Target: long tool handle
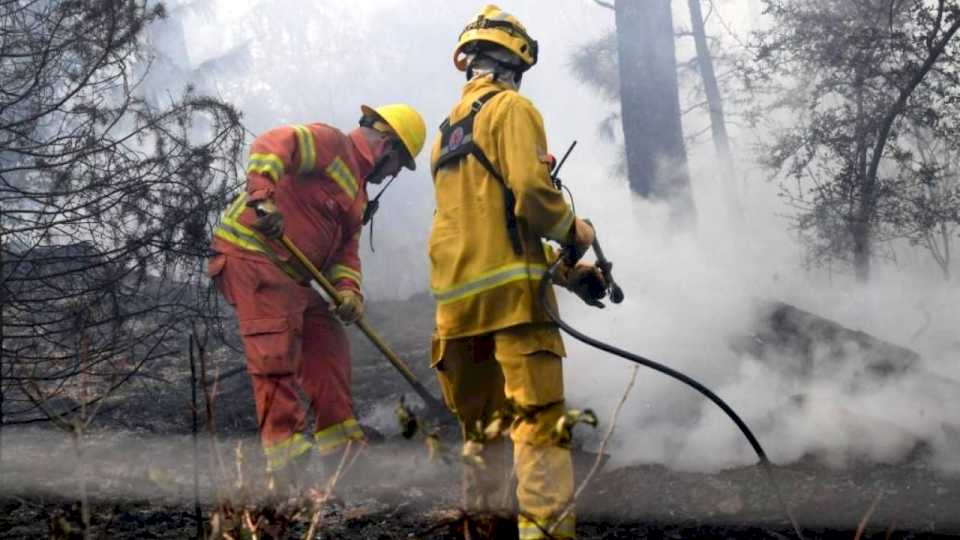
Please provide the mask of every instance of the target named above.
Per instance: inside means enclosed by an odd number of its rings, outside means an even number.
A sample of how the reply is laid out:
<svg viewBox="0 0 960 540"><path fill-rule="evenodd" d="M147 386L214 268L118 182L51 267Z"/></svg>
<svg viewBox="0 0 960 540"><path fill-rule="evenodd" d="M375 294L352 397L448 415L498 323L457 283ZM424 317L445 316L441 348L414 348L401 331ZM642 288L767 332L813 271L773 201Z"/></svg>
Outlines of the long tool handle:
<svg viewBox="0 0 960 540"><path fill-rule="evenodd" d="M413 388L425 403L431 414L438 418L444 417L446 409L441 403L428 392L405 363L401 360L370 326L362 316L355 324L369 339L401 374ZM296 246L285 234L280 240L286 248L300 263L309 270L315 282L322 288L324 293L338 306L342 303L342 298L336 289Z"/></svg>

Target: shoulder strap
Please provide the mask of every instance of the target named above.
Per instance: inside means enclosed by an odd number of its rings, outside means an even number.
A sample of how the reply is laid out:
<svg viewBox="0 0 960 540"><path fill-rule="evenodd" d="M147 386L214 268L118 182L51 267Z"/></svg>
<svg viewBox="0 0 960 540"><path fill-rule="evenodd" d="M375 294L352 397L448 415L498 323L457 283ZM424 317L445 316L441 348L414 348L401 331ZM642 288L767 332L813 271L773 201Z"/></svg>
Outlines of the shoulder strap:
<svg viewBox="0 0 960 540"><path fill-rule="evenodd" d="M437 160L431 165L434 173L442 167L450 163L457 161L473 153L478 148L473 139L473 127L475 118L486 102L503 90L494 90L483 95L472 103L470 110L465 117L456 122L451 124L449 117L444 120L439 127L441 134L441 147ZM502 181L502 176L498 173L493 174Z"/></svg>
<svg viewBox="0 0 960 540"><path fill-rule="evenodd" d="M486 102L503 90L494 90L483 95L472 103L469 113L464 118L451 125L449 117L443 121L439 127L441 134L441 147L439 155L432 168L434 175L442 167L461 160L471 155L500 183L503 193L507 227L512 246L516 254L522 254L522 245L518 230L517 220L513 210L515 203L515 196L507 185L503 176L495 167L479 146L475 142L473 136L473 129L474 119Z"/></svg>

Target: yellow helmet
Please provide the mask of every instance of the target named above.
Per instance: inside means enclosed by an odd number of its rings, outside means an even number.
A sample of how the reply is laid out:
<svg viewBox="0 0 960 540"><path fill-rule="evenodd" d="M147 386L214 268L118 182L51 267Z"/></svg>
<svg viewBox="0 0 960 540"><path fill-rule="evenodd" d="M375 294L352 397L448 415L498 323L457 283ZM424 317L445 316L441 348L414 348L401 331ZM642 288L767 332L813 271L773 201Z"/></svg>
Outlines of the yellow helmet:
<svg viewBox="0 0 960 540"><path fill-rule="evenodd" d="M519 57L524 63L523 70L528 69L537 63L538 45L527 33L525 28L516 17L503 11L495 5L489 3L477 14L476 18L466 25L459 37L458 43L454 53L454 63L458 70L465 72L467 68L466 47L479 42L489 42L503 47Z"/></svg>
<svg viewBox="0 0 960 540"><path fill-rule="evenodd" d="M423 148L426 134L426 129L424 121L419 113L409 105L403 104L391 104L373 108L363 104L361 108L364 118L383 121L400 140L406 150L408 159L404 166L411 170L416 170L415 159ZM371 127L378 128L374 123Z"/></svg>

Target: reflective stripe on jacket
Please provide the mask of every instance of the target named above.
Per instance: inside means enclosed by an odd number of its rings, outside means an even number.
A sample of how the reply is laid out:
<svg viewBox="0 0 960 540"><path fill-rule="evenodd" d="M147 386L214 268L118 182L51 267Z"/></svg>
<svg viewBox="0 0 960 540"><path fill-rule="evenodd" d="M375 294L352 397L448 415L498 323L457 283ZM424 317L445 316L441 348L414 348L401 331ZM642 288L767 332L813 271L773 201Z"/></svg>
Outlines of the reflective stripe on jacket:
<svg viewBox="0 0 960 540"><path fill-rule="evenodd" d="M436 206L429 241L431 267L430 286L437 303L437 334L444 338L476 335L522 323L548 321L537 299L537 287L547 267L547 259L542 243L543 238L559 241L568 237L574 214L550 180L545 132L540 114L529 100L488 77L480 77L465 85L460 101L451 112L450 121L455 122L464 117L479 97L497 89L505 90L490 99L476 116L472 137L500 173L516 198L514 210L519 225L524 253L516 254L511 246L506 224L503 193L499 182L472 155L440 168L434 175ZM440 154L440 140L438 136L433 146L432 163ZM550 290L549 300L556 302Z"/></svg>
<svg viewBox="0 0 960 540"><path fill-rule="evenodd" d="M285 233L338 289L349 289L360 293L362 277L358 250L363 214L367 201L364 178L372 168L372 153L362 135L356 130L347 135L327 125L316 123L278 127L263 134L252 143L247 170L247 187L225 210L214 233L213 250L252 258L266 255L265 247L269 245L286 271L296 277L295 265L290 264L291 255L277 243L267 241L252 230L249 225L256 220L255 211L247 206L256 200L273 199L284 218Z"/></svg>

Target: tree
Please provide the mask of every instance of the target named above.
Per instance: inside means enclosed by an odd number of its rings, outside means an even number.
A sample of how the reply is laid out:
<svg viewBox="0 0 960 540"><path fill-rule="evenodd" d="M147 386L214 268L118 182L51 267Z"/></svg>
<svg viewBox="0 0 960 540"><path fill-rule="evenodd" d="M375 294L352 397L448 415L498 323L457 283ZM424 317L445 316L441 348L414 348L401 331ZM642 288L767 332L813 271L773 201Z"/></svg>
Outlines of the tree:
<svg viewBox="0 0 960 540"><path fill-rule="evenodd" d="M645 197L674 199L682 212L693 212L693 205L689 187L689 176L680 116L673 23L670 0L655 0L647 2L616 2L615 10L621 115L626 153L627 172L632 190Z"/></svg>
<svg viewBox="0 0 960 540"><path fill-rule="evenodd" d="M725 164L729 164L732 160L732 153L725 121L723 102L714 68L714 64L707 39L700 0L688 0L691 18L692 31L696 48L698 69L702 78L709 111L712 137L718 158Z"/></svg>
<svg viewBox="0 0 960 540"><path fill-rule="evenodd" d="M672 17L669 0L656 0L653 11L649 5L632 2L619 2L615 4L594 0L599 5L615 11L616 31L584 46L573 57L572 68L580 79L600 89L606 97L619 103L620 112L611 114L601 124L602 132L612 139L615 122L622 126L625 161L618 166L618 172L627 176L632 191L644 197L670 200L678 216L691 217L694 211L689 185L689 177L681 122Z"/></svg>
<svg viewBox="0 0 960 540"><path fill-rule="evenodd" d="M0 173L2 245L3 383L5 414L14 423L45 418L27 396L44 395L45 409L58 414L78 403L78 375L91 402L101 399L154 361L174 354L189 322L216 314L198 286L215 212L226 204L228 192L239 183L236 166L245 139L237 111L223 102L188 91L179 96L168 96L164 106L144 97L142 82L150 51L144 45L146 27L165 16L163 7L132 0L13 0L0 4Z"/></svg>
<svg viewBox="0 0 960 540"><path fill-rule="evenodd" d="M708 114L722 179L727 182L729 205L736 207L738 203L732 184L732 153L727 132L720 78L716 74L714 64L717 57L711 53L710 37L705 32L705 17L698 0L688 0L693 30L674 32L669 2L642 3L624 2L616 4L594 0L597 4L616 11L617 31L583 46L573 57L572 68L580 79L598 88L608 99L618 102L621 112L612 114L601 122L602 134L613 140L614 124L622 124L627 159L617 166L618 172L627 176L634 191L642 195L657 198L679 197L679 206L692 210L686 161L685 142L695 141L696 133L684 139L680 120L689 112L704 109ZM698 100L682 110L679 97L680 77L684 72L695 73L698 79L692 82ZM696 56L677 65L674 40L678 36L695 38Z"/></svg>
<svg viewBox="0 0 960 540"><path fill-rule="evenodd" d="M917 141L908 136L916 126L924 129L939 141L952 146L957 143L958 106L957 47L954 37L960 25L960 5L954 0L765 0L766 10L774 22L770 30L759 33L756 66L762 76L749 82L774 96L765 111L769 117L786 112L796 122L775 132L772 142L766 149L766 165L796 181L796 188L785 188L785 194L798 209L797 224L810 248L810 261L816 263L838 260L851 264L858 279L868 280L871 262L884 242L909 236L915 228L909 225L930 218L922 213L904 214L909 197L930 177L927 171L917 165Z"/></svg>
<svg viewBox="0 0 960 540"><path fill-rule="evenodd" d="M924 247L930 254L939 268L946 282L952 279L951 265L954 239L960 236L960 152L952 142L936 136L928 129L914 126L912 146L917 149L913 159L904 161L903 167L908 170L907 176L917 180L903 184L904 191L884 219L904 231L904 235L912 244Z"/></svg>
<svg viewBox="0 0 960 540"><path fill-rule="evenodd" d="M714 61L705 28L705 18L702 11L700 0L688 0L691 22L691 28L696 50L696 66L702 82L710 119L710 128L718 165L716 177L722 184L728 207L736 217L741 215L739 197L734 179L735 175L730 139L727 130L723 99L714 66ZM713 7L711 2L711 12Z"/></svg>

